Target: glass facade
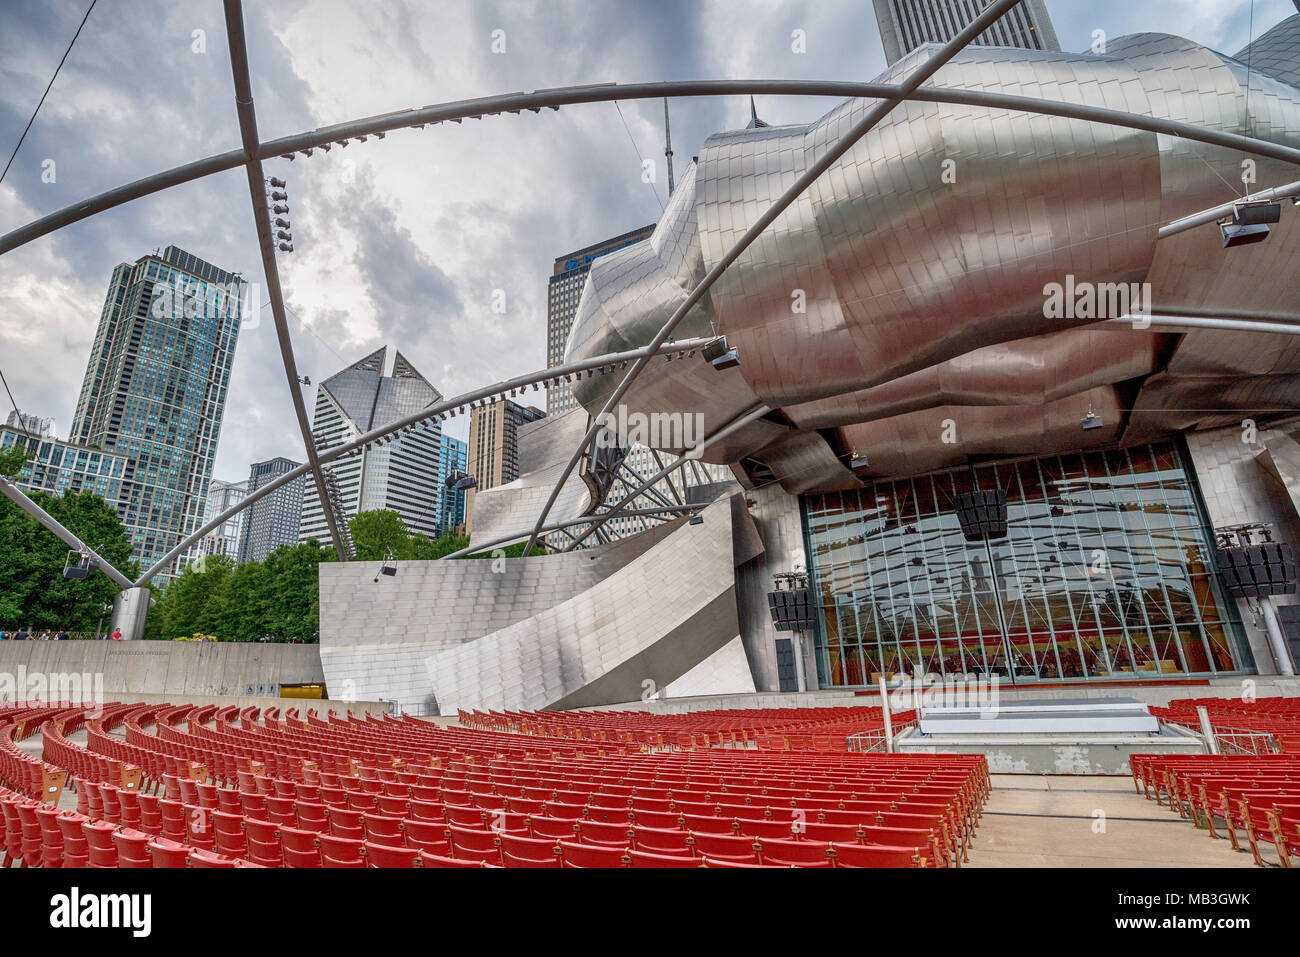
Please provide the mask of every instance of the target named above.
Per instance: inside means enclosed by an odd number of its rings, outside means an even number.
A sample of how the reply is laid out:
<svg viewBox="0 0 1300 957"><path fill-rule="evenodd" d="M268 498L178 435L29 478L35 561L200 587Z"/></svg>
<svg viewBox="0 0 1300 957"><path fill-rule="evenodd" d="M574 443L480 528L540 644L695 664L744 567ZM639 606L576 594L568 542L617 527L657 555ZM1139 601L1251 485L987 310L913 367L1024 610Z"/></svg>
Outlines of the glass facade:
<svg viewBox="0 0 1300 957"><path fill-rule="evenodd" d="M988 463L908 478L876 481L864 489L803 496L810 580L818 610L816 650L822 686L856 686L874 683L881 674L996 674L1017 682L1100 679L1254 670L1231 602L1222 594L1213 564L1213 538L1177 446L1163 444ZM1003 489L1008 503L1008 535L997 542L966 542L954 511L954 496L973 489Z"/></svg>

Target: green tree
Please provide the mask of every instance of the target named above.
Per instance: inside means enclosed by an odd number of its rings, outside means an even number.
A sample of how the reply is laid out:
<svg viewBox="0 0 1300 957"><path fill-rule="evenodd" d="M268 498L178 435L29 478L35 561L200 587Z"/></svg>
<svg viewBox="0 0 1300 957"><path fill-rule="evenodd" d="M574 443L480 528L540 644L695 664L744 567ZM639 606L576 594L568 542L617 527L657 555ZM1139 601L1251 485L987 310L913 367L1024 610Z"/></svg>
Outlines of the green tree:
<svg viewBox="0 0 1300 957"><path fill-rule="evenodd" d="M271 604L269 610L267 635L271 640L319 642L319 578L318 567L324 550L314 540L296 545L283 545L272 552L265 561L264 568L268 580L266 586Z"/></svg>
<svg viewBox="0 0 1300 957"><path fill-rule="evenodd" d="M227 606L226 593L235 565L232 559L222 555L205 556L201 564L190 566L168 584L165 593L165 601L151 609L151 616L161 618L161 636L166 639L190 636L197 633L210 634L223 638L224 614Z"/></svg>
<svg viewBox="0 0 1300 957"><path fill-rule="evenodd" d="M119 587L102 572L94 572L83 580L66 579L62 576L69 549L66 544L7 499L0 500L0 547L4 558L0 562L0 627L66 628L71 631L93 631L105 602L111 603ZM29 494L32 500L129 578L138 574L138 564L131 559L132 545L115 510L96 494L87 491L66 493L59 498L37 490Z"/></svg>
<svg viewBox="0 0 1300 957"><path fill-rule="evenodd" d="M29 456L28 452L25 447L15 446L5 450L0 450L0 475L9 476L17 476Z"/></svg>
<svg viewBox="0 0 1300 957"><path fill-rule="evenodd" d="M399 559L408 559L413 551L412 536L399 514L392 510L372 510L356 513L349 521L357 559L364 561L383 560L390 555Z"/></svg>

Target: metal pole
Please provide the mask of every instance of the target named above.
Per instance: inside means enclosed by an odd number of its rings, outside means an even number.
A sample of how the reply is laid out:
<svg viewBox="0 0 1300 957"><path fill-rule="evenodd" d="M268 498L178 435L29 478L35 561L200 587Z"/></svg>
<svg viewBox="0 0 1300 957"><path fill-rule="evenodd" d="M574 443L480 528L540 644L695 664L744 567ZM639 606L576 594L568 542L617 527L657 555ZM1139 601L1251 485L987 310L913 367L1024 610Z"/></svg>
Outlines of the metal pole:
<svg viewBox="0 0 1300 957"><path fill-rule="evenodd" d="M609 414L629 389L649 361L650 351L661 345L716 281L773 222L864 136L963 48L1006 12L1018 4L1021 0L994 0L977 18L923 64L901 84L898 94L875 105L829 149L816 160L746 231L695 287L651 341L645 356L637 361L607 401L573 454L552 490L540 514L523 552L526 557L536 542L537 536L562 488Z"/></svg>
<svg viewBox="0 0 1300 957"><path fill-rule="evenodd" d="M1221 754L1218 744L1206 706L1198 706L1196 710L1198 715L1202 734L1206 742L1210 754L1215 755Z"/></svg>
<svg viewBox="0 0 1300 957"><path fill-rule="evenodd" d="M603 355L506 380L432 404L421 410L374 429L348 442L320 453L319 460L323 466L377 440L445 412L457 409L479 399L493 396L552 378L629 360L640 353L635 351ZM270 481L206 523L177 545L153 566L143 572L135 584L139 585L147 582L173 558L208 533L273 491L310 471L310 465L300 465ZM698 348L709 340L702 338L681 341L662 348L662 353Z"/></svg>
<svg viewBox="0 0 1300 957"><path fill-rule="evenodd" d="M1270 596L1260 596L1259 602L1263 615L1271 649L1280 675L1287 676L1293 676L1295 672L1276 610Z"/></svg>
<svg viewBox="0 0 1300 957"><path fill-rule="evenodd" d="M703 80L628 84L591 84L525 93L520 92L395 111L278 138L258 145L257 158L262 160L360 136L430 124L525 110L558 109L562 106L667 96L685 97L750 94L889 99L902 88L891 84L787 80ZM907 99L923 102L972 106L1063 117L1163 134L1300 165L1300 150L1268 141L1141 114L1046 99L975 90L927 89L914 92ZM237 149L169 169L74 203L0 236L0 255L65 226L153 193L236 167L246 162L245 152Z"/></svg>
<svg viewBox="0 0 1300 957"><path fill-rule="evenodd" d="M330 537L340 561L348 561L349 555L328 498L326 485L305 405L293 351L276 258L274 233L266 203L264 170L258 152L257 123L252 93L240 0L225 0L224 4L237 111L246 163L247 178L278 343L296 417Z"/></svg>
<svg viewBox="0 0 1300 957"><path fill-rule="evenodd" d="M884 724L886 752L890 753L894 752L892 717L890 707L886 677L882 673L878 680Z"/></svg>

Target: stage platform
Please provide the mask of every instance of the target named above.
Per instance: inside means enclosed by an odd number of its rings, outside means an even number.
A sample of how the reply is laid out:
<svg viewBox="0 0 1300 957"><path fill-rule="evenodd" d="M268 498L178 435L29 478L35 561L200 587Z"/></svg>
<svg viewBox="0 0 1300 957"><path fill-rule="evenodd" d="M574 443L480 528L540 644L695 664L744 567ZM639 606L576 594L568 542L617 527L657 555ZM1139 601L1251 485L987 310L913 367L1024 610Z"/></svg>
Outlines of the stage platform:
<svg viewBox="0 0 1300 957"><path fill-rule="evenodd" d="M916 726L905 729L895 740L895 750L905 753L982 753L988 758L991 772L1038 774L1129 774L1129 755L1142 753L1200 754L1205 750L1200 736L1158 722L1145 703L1132 698L1108 697L1067 701L1056 699L1023 699L978 705L922 706Z"/></svg>

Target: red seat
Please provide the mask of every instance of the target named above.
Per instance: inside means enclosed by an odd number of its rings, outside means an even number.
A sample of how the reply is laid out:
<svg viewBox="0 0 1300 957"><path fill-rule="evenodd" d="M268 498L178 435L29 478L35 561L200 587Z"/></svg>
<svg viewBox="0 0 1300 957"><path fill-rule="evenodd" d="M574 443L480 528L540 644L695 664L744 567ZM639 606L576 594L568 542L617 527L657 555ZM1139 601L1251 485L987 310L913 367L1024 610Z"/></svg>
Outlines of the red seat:
<svg viewBox="0 0 1300 957"><path fill-rule="evenodd" d="M402 823L406 846L449 856L451 855L450 843L446 833L447 825L441 822L424 821L408 818Z"/></svg>
<svg viewBox="0 0 1300 957"><path fill-rule="evenodd" d="M108 822L85 819L80 823L88 847L90 868L116 868L118 864L118 852L112 837L115 827Z"/></svg>
<svg viewBox="0 0 1300 957"><path fill-rule="evenodd" d="M890 867L894 868L923 867L927 865L927 848L835 843L831 845L830 855L834 867Z"/></svg>
<svg viewBox="0 0 1300 957"><path fill-rule="evenodd" d="M412 868L418 866L419 850L388 845L366 841L363 848L364 856L367 866L374 868Z"/></svg>
<svg viewBox="0 0 1300 957"><path fill-rule="evenodd" d="M532 868L561 866L557 842L543 838L535 838L510 834L500 834L499 838L503 864L507 867L517 867Z"/></svg>
<svg viewBox="0 0 1300 957"><path fill-rule="evenodd" d="M420 857L423 867L430 868L461 868L486 867L493 866L481 860L462 859L436 855L426 851L420 851Z"/></svg>
<svg viewBox="0 0 1300 957"><path fill-rule="evenodd" d="M117 851L118 868L152 868L152 859L148 845L154 837L134 829L120 828L110 834Z"/></svg>
<svg viewBox="0 0 1300 957"><path fill-rule="evenodd" d="M51 805L41 804L36 807L35 812L40 825L42 838L41 859L41 867L60 868L62 864L64 840L58 822L59 812L57 808Z"/></svg>
<svg viewBox="0 0 1300 957"><path fill-rule="evenodd" d="M86 868L89 863L89 847L80 823L88 818L71 811L62 811L56 816L57 823L63 836L62 868Z"/></svg>
<svg viewBox="0 0 1300 957"><path fill-rule="evenodd" d="M317 839L320 846L322 866L326 868L363 868L367 865L364 856L363 841L334 835L318 834Z"/></svg>
<svg viewBox="0 0 1300 957"><path fill-rule="evenodd" d="M162 838L158 838L148 843L148 847L154 868L183 868L189 866L188 856L191 849L183 844Z"/></svg>
<svg viewBox="0 0 1300 957"><path fill-rule="evenodd" d="M629 848L628 855L631 867L656 868L700 868L702 859L686 855L673 855L654 853Z"/></svg>
<svg viewBox="0 0 1300 957"><path fill-rule="evenodd" d="M636 826L632 828L633 836L632 844L636 849L656 854L691 855L691 849L687 842L687 833L681 830Z"/></svg>
<svg viewBox="0 0 1300 957"><path fill-rule="evenodd" d="M214 850L218 853L229 857L242 858L246 856L248 851L246 834L243 826L244 819L241 813L228 813L221 811L211 811L210 815L214 832Z"/></svg>
<svg viewBox="0 0 1300 957"><path fill-rule="evenodd" d="M627 867L631 865L627 847L618 848L601 845L583 844L567 841L560 841L562 866L570 868L610 868Z"/></svg>
<svg viewBox="0 0 1300 957"><path fill-rule="evenodd" d="M778 866L809 867L832 867L828 854L831 844L812 841L769 839L756 842L760 863Z"/></svg>
<svg viewBox="0 0 1300 957"><path fill-rule="evenodd" d="M233 868L237 866L237 860L205 849L195 848L190 851L188 858L188 866L195 868Z"/></svg>
<svg viewBox="0 0 1300 957"><path fill-rule="evenodd" d="M40 865L42 856L43 838L40 821L36 814L37 803L23 801L14 806L19 819L21 836L21 852L25 867L36 867Z"/></svg>
<svg viewBox="0 0 1300 957"><path fill-rule="evenodd" d="M286 826L277 828L281 843L284 866L294 868L321 868L320 846L317 840L318 833Z"/></svg>
<svg viewBox="0 0 1300 957"><path fill-rule="evenodd" d="M328 833L333 836L355 840L363 840L365 836L361 811L327 806L325 812L328 823ZM300 822L302 818L301 804L300 806Z"/></svg>
<svg viewBox="0 0 1300 957"><path fill-rule="evenodd" d="M246 817L241 822L246 837L247 857L250 861L265 867L280 867L284 864L279 826L267 821Z"/></svg>
<svg viewBox="0 0 1300 957"><path fill-rule="evenodd" d="M761 863L758 858L755 839L747 837L722 834L702 833L690 832L687 842L697 856L707 857L711 860L727 860L748 863Z"/></svg>
<svg viewBox="0 0 1300 957"><path fill-rule="evenodd" d="M497 835L489 831L458 827L449 824L446 829L448 838L451 844L452 856L459 858L466 858L501 865L500 841Z"/></svg>
<svg viewBox="0 0 1300 957"><path fill-rule="evenodd" d="M330 828L329 819L330 808L326 804L299 801L296 805L297 815L297 827L301 829L321 833L328 832Z"/></svg>
<svg viewBox="0 0 1300 957"><path fill-rule="evenodd" d="M558 841L563 840L576 839L577 833L576 827L577 821L570 819L557 819L546 816L529 816L529 822L530 828L529 832L532 837Z"/></svg>
<svg viewBox="0 0 1300 957"><path fill-rule="evenodd" d="M158 797L140 792L134 792L140 811L140 820L139 829L151 834L162 834L162 817Z"/></svg>

